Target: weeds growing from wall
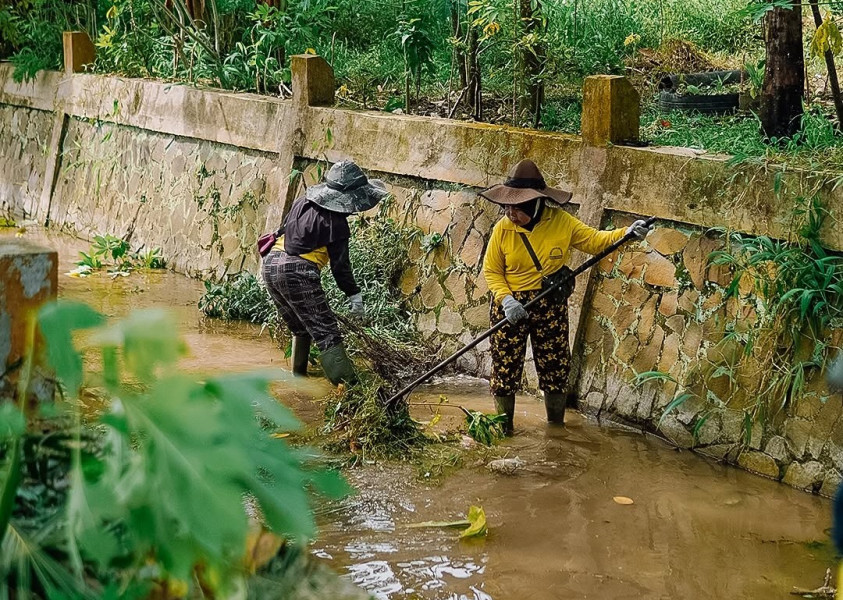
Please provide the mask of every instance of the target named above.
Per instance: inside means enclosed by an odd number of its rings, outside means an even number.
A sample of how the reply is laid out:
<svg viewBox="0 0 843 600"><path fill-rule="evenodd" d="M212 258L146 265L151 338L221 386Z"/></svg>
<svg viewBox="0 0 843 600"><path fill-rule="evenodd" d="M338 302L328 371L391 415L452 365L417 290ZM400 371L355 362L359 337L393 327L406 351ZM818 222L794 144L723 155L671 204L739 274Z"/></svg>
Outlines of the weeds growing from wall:
<svg viewBox="0 0 843 600"><path fill-rule="evenodd" d="M664 410L661 419L690 402L700 402L704 408L696 417L692 433L696 437L709 418L725 410L739 411L743 414L744 440L748 444L754 423L769 424L803 396L808 382L823 371L833 350L832 332L843 327L843 257L824 248L821 242L821 232L829 213L817 198L797 198L792 237L786 240L724 232L727 247L711 254L709 260L712 265L728 268L732 274L731 282L725 289L725 300L734 302L734 316L725 326L725 334L708 355L697 363L690 379ZM665 373L653 371L639 374L636 385L652 381L677 381ZM722 377L728 381L727 391L719 395L713 391L712 382Z"/></svg>

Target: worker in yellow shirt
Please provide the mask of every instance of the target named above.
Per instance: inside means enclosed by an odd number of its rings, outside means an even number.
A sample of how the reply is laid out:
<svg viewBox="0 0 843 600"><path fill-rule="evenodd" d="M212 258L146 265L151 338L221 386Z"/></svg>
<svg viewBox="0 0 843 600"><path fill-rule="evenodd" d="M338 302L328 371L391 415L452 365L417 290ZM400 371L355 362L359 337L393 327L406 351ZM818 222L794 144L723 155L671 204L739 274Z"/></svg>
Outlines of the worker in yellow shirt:
<svg viewBox="0 0 843 600"><path fill-rule="evenodd" d="M573 290L573 278L566 289L542 299L527 312L523 305L537 296L543 287L570 271L565 265L572 247L590 254L597 254L630 232L642 240L651 230L642 219L625 230L600 231L586 225L560 207L572 198L569 192L547 186L540 171L531 160L520 161L506 182L483 191L479 195L503 208L504 216L495 225L486 250L483 268L487 283L494 296L491 306L491 320L493 324L505 319L509 322L491 337L492 364L491 389L498 413L507 416L506 431L512 434L516 392L520 389L528 336L531 340L540 388L544 394L548 422L563 424L570 362L567 298Z"/></svg>
<svg viewBox="0 0 843 600"><path fill-rule="evenodd" d="M356 378L353 366L346 352L336 316L329 306L321 282L320 270L329 265L338 287L348 297L352 314L361 317L365 315L362 293L353 276L349 253L350 230L347 221L349 215L371 209L389 193L380 180L368 180L361 168L349 160L335 163L328 171L324 182L308 188L305 195L294 202L281 229L276 243L263 258L262 271L264 281L282 319L292 333L292 369L295 374L306 375L311 342L317 344L324 373L333 384L352 383Z"/></svg>

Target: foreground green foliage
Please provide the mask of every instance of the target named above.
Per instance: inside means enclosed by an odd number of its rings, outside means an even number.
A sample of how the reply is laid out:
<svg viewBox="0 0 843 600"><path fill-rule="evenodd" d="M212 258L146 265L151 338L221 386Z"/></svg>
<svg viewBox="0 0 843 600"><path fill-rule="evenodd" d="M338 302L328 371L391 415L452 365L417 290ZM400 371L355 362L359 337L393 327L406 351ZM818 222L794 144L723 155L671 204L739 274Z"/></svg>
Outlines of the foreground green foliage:
<svg viewBox="0 0 843 600"><path fill-rule="evenodd" d="M270 374L220 376L198 381L178 372L176 364L184 349L174 323L161 311L139 311L115 325L106 326L104 317L85 305L59 302L42 309L39 324L47 343L48 356L61 385L63 401L34 413L25 401L32 350L23 367L19 397L0 403L0 533L0 579L13 596L138 598L156 589L166 597L190 595L191 590L222 597L245 585L248 574L243 563L249 521L243 498L249 498L269 528L291 540L306 540L315 530L309 501L312 491L335 496L346 492L345 484L334 474L314 468L312 457L306 451L293 449L271 432L296 430L299 422L267 392ZM72 340L81 330L90 330L87 344L102 366L101 373L86 373L82 355ZM103 412L98 416L84 413L83 386L94 384Z"/></svg>

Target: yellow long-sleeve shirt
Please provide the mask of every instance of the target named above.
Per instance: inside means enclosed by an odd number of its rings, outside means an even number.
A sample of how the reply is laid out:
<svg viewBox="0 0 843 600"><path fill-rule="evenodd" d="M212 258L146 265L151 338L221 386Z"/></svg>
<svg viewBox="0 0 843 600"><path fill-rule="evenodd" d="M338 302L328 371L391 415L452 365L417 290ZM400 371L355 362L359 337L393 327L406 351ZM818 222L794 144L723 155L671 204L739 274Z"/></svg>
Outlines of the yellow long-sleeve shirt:
<svg viewBox="0 0 843 600"><path fill-rule="evenodd" d="M501 302L503 298L515 291L541 290L543 276L548 276L564 266L570 255L570 249L574 248L589 254L597 254L624 236L624 229L605 231L595 229L583 223L561 208L546 205L539 220L531 231L517 226L506 217L502 217L495 225L488 244L483 264L484 276L497 302ZM542 267L541 274L537 269L519 233L525 233Z"/></svg>

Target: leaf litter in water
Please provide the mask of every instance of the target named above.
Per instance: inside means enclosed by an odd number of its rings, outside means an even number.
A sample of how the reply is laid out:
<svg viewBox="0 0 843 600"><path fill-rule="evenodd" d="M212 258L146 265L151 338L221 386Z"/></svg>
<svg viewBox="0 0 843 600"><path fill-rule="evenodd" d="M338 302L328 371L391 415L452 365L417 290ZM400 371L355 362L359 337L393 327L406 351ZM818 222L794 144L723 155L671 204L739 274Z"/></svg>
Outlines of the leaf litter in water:
<svg viewBox="0 0 843 600"><path fill-rule="evenodd" d="M623 496L616 496L614 497L613 498L614 502L620 505L630 505L634 504L634 502L631 498Z"/></svg>

